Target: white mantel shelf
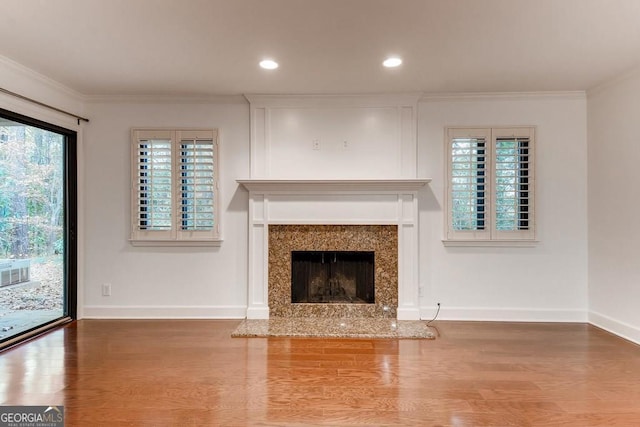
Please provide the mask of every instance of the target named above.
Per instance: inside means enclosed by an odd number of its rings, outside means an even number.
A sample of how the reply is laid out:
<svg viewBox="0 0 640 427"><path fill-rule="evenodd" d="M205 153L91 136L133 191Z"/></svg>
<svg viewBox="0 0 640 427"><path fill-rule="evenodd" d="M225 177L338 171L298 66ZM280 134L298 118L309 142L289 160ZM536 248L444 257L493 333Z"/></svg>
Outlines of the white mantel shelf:
<svg viewBox="0 0 640 427"><path fill-rule="evenodd" d="M248 190L254 192L320 192L335 191L340 192L363 191L379 191L392 192L417 191L431 181L431 179L358 179L314 180L272 179L240 179L236 181Z"/></svg>

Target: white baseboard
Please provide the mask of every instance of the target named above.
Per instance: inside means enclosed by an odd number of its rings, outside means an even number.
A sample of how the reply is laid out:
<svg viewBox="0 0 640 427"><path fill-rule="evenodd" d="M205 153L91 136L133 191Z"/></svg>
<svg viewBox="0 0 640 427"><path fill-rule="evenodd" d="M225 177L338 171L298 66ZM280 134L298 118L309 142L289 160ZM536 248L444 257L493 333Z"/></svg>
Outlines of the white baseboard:
<svg viewBox="0 0 640 427"><path fill-rule="evenodd" d="M397 312L397 319L400 320L420 320L420 309L416 308L404 308L398 307Z"/></svg>
<svg viewBox="0 0 640 427"><path fill-rule="evenodd" d="M267 307L250 307L246 309L246 318L249 319L269 319L269 308Z"/></svg>
<svg viewBox="0 0 640 427"><path fill-rule="evenodd" d="M448 307L442 307L437 320L480 321L546 322L573 322L588 323L635 343L640 345L640 329L631 325L596 312L586 312L582 310L520 309ZM268 309L263 310L249 309L244 306L84 306L82 318L87 319L242 319L246 318L257 319L269 319ZM420 319L429 320L433 318L436 312L435 308L422 307L419 311ZM398 310L398 320L413 320L418 311L414 310Z"/></svg>
<svg viewBox="0 0 640 427"><path fill-rule="evenodd" d="M102 306L95 305L91 306L84 306L82 318L87 319L244 319L246 314L246 306Z"/></svg>
<svg viewBox="0 0 640 427"><path fill-rule="evenodd" d="M574 322L587 323L587 313L585 310L569 309L531 309L509 308L484 308L450 307L442 306L437 318L437 320L483 321L501 321L524 322ZM433 307L421 307L420 312L420 318L426 320L432 319L435 315L437 309Z"/></svg>
<svg viewBox="0 0 640 427"><path fill-rule="evenodd" d="M640 345L640 328L631 325L596 312L590 311L588 314L588 320L591 324L632 342Z"/></svg>

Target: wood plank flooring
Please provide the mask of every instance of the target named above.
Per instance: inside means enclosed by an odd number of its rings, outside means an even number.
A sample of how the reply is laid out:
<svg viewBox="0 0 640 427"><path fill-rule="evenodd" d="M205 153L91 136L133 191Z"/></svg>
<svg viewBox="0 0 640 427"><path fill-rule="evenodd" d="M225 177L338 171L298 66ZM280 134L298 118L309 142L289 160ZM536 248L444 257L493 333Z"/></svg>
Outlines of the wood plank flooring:
<svg viewBox="0 0 640 427"><path fill-rule="evenodd" d="M437 340L306 339L302 338L229 338L239 321L143 320L83 320L0 354L0 405L65 405L66 426L319 426L640 426L640 347L589 325L470 322L437 322Z"/></svg>

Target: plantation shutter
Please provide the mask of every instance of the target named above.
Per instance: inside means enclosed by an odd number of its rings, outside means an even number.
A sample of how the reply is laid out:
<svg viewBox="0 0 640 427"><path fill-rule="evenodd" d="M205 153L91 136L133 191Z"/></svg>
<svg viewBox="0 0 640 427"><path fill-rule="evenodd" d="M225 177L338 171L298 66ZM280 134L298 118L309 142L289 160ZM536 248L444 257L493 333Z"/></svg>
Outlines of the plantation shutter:
<svg viewBox="0 0 640 427"><path fill-rule="evenodd" d="M131 242L204 242L220 241L220 227L217 215L218 203L218 137L217 130L158 130L132 129L132 186L131 197L132 209Z"/></svg>
<svg viewBox="0 0 640 427"><path fill-rule="evenodd" d="M512 128L447 128L446 148L447 160L447 189L446 193L447 211L447 239L470 242L479 241L505 242L522 241L535 241L535 172L534 127L514 127Z"/></svg>
<svg viewBox="0 0 640 427"><path fill-rule="evenodd" d="M493 215L495 226L494 234L495 238L504 240L523 239L533 239L535 235L534 194L535 187L534 174L534 161L533 128L501 129L493 129L494 163L494 169L495 183L493 197L495 201L495 207Z"/></svg>
<svg viewBox="0 0 640 427"><path fill-rule="evenodd" d="M134 140L132 173L133 177L132 203L134 210L132 221L133 234L137 236L153 236L160 239L166 239L171 237L172 229L172 213L173 209L172 198L172 131L142 131L137 133Z"/></svg>
<svg viewBox="0 0 640 427"><path fill-rule="evenodd" d="M447 155L448 159L448 230L447 234L450 239L460 238L467 239L489 239L491 226L490 219L490 178L489 174L490 144L490 132L484 129L448 129Z"/></svg>
<svg viewBox="0 0 640 427"><path fill-rule="evenodd" d="M190 131L179 131L177 138L178 163L179 167L177 180L178 184L179 204L178 208L179 214L177 229L180 237L199 238L213 237L218 234L217 219L215 215L215 207L217 203L217 149L216 132Z"/></svg>

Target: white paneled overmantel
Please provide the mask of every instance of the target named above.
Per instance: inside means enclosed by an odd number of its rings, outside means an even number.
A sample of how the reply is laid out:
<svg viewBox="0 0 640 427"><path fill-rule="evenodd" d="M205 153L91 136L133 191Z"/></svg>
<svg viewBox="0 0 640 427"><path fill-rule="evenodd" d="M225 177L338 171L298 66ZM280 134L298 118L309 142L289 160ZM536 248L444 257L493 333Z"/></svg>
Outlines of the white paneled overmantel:
<svg viewBox="0 0 640 427"><path fill-rule="evenodd" d="M394 95L245 95L250 103L251 125L251 178L306 179L371 179L416 178L417 104L420 94L401 94Z"/></svg>
<svg viewBox="0 0 640 427"><path fill-rule="evenodd" d="M404 320L419 319L418 252L418 190L428 183L429 179L351 180L268 180L251 179L237 181L249 190L249 283L247 319L269 319L268 294L268 228L270 224L385 225L398 225L398 319Z"/></svg>

